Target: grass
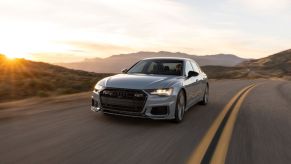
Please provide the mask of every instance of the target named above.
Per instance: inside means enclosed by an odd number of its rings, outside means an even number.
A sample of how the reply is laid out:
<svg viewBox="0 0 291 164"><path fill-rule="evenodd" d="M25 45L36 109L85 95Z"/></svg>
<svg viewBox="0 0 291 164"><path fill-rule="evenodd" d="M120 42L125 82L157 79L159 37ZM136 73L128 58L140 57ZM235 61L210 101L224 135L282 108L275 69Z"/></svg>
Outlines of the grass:
<svg viewBox="0 0 291 164"><path fill-rule="evenodd" d="M13 100L17 100L35 96L42 97L54 96L58 95L76 93L81 92L88 91L92 90L97 81L103 78L113 74L100 74L89 72L77 70L73 70L45 63L39 62L34 62L23 59L8 60L4 56L0 55L0 102Z"/></svg>

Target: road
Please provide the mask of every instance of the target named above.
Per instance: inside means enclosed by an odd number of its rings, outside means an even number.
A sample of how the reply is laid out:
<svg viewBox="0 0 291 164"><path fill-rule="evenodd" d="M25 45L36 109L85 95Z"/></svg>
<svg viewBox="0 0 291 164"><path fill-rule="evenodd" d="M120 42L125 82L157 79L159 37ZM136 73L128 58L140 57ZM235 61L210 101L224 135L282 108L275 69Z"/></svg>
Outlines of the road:
<svg viewBox="0 0 291 164"><path fill-rule="evenodd" d="M291 82L278 80L219 80L210 82L210 103L206 106L195 105L187 112L182 123L176 124L169 121L158 121L143 119L108 116L90 111L90 93L85 93L73 96L64 96L60 98L52 99L53 98L22 101L16 103L0 104L0 164L16 163L120 163L158 163L165 163L169 164L186 163L193 157L211 127L233 97L241 90L251 84L259 84L252 88L243 100L234 123L231 137L228 144L218 142L217 146L227 145L227 150L225 158L225 163L245 164L290 163L291 159Z"/></svg>

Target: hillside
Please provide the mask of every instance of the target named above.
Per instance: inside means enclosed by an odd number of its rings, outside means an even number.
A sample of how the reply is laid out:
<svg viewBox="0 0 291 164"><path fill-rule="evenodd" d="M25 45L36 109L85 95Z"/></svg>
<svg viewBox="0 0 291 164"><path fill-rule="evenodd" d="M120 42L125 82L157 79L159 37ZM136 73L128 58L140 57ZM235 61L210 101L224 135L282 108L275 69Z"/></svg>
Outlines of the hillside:
<svg viewBox="0 0 291 164"><path fill-rule="evenodd" d="M140 60L144 58L155 57L159 56L160 57L180 57L191 58L195 60L201 65L206 65L229 66L234 66L237 64L247 60L247 59L240 58L234 55L226 54L211 55L201 56L191 55L184 53L177 52L175 53L163 51L159 51L161 52L141 52L126 54L114 55L107 58L101 59L102 58L91 59L87 59L81 62L71 63L57 63L57 65L63 66L69 68L77 69L101 73L108 72L112 73L116 73L120 72L120 70L124 68L128 68L135 63Z"/></svg>
<svg viewBox="0 0 291 164"><path fill-rule="evenodd" d="M240 67L233 67L215 66L202 66L202 70L207 74L208 78L213 79L242 79L249 78L248 76L249 70L248 68Z"/></svg>
<svg viewBox="0 0 291 164"><path fill-rule="evenodd" d="M33 62L28 60L22 59L7 60L4 55L0 55L0 101L5 101L10 100L21 99L34 96L49 96L81 92L86 91L92 90L95 83L100 79L109 75L107 74L101 74L86 72L85 71L73 70L53 65L40 62Z"/></svg>
<svg viewBox="0 0 291 164"><path fill-rule="evenodd" d="M252 60L246 61L239 64L239 66L257 67L272 67L289 68L291 63L291 49L289 49L269 56L264 58Z"/></svg>
<svg viewBox="0 0 291 164"><path fill-rule="evenodd" d="M202 69L207 73L209 77L218 79L227 78L235 79L238 78L251 78L249 79L256 78L282 78L290 80L291 78L291 49L284 51L268 56L264 58L246 61L241 63L234 67L212 66L204 66Z"/></svg>
<svg viewBox="0 0 291 164"><path fill-rule="evenodd" d="M242 67L249 68L251 76L258 77L256 76L265 77L271 76L274 77L282 77L291 76L291 49L289 49L269 56L264 58L253 60L242 62L242 63L238 65L238 67Z"/></svg>

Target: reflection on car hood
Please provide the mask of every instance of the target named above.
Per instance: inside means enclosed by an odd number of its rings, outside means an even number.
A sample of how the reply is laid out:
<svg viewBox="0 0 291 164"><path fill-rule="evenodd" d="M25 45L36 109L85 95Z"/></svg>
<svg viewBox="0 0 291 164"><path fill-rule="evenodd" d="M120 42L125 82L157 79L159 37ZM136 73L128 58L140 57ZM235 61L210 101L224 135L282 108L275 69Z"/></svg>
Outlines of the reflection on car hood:
<svg viewBox="0 0 291 164"><path fill-rule="evenodd" d="M117 75L111 76L100 81L99 84L104 86L106 87L119 88L138 89L146 89L165 88L170 87L174 84L180 82L183 78L178 76L158 75L154 75L136 74L119 74Z"/></svg>

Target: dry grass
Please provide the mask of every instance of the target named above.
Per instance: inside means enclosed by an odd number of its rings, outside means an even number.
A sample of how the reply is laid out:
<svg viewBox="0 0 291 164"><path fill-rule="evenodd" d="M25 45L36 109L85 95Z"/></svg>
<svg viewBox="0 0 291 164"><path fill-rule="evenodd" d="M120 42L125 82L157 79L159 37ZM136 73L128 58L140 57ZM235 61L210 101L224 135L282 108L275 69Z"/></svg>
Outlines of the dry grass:
<svg viewBox="0 0 291 164"><path fill-rule="evenodd" d="M55 95L69 94L87 91L92 90L97 81L112 74L99 74L95 73L69 69L61 67L40 62L34 62L22 59L8 60L2 56L0 56L0 102L11 100L17 100L35 96L40 97L57 96Z"/></svg>

